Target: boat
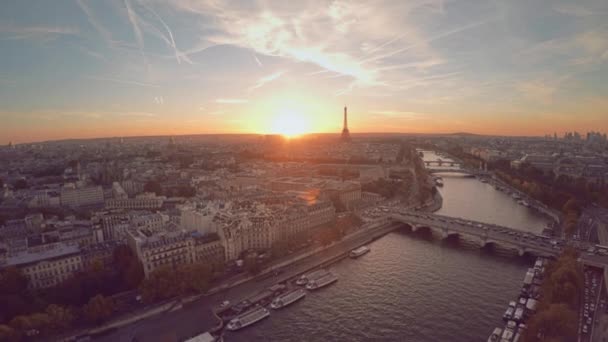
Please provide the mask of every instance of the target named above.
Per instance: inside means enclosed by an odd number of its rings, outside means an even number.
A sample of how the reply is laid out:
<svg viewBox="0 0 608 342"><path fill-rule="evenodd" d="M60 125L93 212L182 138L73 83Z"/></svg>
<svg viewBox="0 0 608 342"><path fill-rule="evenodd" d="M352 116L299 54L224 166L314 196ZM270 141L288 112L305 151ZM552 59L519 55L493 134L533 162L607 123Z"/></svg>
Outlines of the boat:
<svg viewBox="0 0 608 342"><path fill-rule="evenodd" d="M506 327L503 332L502 336L502 340L511 341L511 340L514 336L514 332L512 328Z"/></svg>
<svg viewBox="0 0 608 342"><path fill-rule="evenodd" d="M502 329L497 327L498 328L495 328L491 335L489 337L487 341L488 342L497 342L500 340L502 333Z"/></svg>
<svg viewBox="0 0 608 342"><path fill-rule="evenodd" d="M311 290L316 290L329 285L337 281L338 277L333 274L334 273L328 272L329 273L320 278L312 280L310 280L306 286L306 289Z"/></svg>
<svg viewBox="0 0 608 342"><path fill-rule="evenodd" d="M518 305L515 311L513 318L516 322L519 322L523 320L524 311L524 307Z"/></svg>
<svg viewBox="0 0 608 342"><path fill-rule="evenodd" d="M269 317L270 313L269 310L263 307L257 307L240 315L231 320L227 325L227 329L231 331L236 331L246 327L259 321L265 318Z"/></svg>
<svg viewBox="0 0 608 342"><path fill-rule="evenodd" d="M509 306L503 316L503 320L508 320L512 319L515 309L514 307Z"/></svg>
<svg viewBox="0 0 608 342"><path fill-rule="evenodd" d="M516 200L517 200L521 199L521 195L520 197L517 193L513 192L511 196Z"/></svg>
<svg viewBox="0 0 608 342"><path fill-rule="evenodd" d="M205 332L205 333L198 335L186 340L186 341L183 342L221 342L223 339L220 337L216 337L212 335L208 332Z"/></svg>
<svg viewBox="0 0 608 342"><path fill-rule="evenodd" d="M369 252L370 250L370 248L366 246L362 246L360 247L355 249L350 252L349 255L352 258L357 258Z"/></svg>
<svg viewBox="0 0 608 342"><path fill-rule="evenodd" d="M444 184L442 180L442 179L439 178L435 180L436 187L437 186L442 187Z"/></svg>
<svg viewBox="0 0 608 342"><path fill-rule="evenodd" d="M310 273L302 275L296 282L296 284L301 286L305 285L311 280L317 279L327 274L329 272L328 271L324 269L320 269Z"/></svg>
<svg viewBox="0 0 608 342"><path fill-rule="evenodd" d="M300 288L281 295L275 298L272 302L270 306L273 309L279 309L287 306L305 297L306 295L306 291Z"/></svg>

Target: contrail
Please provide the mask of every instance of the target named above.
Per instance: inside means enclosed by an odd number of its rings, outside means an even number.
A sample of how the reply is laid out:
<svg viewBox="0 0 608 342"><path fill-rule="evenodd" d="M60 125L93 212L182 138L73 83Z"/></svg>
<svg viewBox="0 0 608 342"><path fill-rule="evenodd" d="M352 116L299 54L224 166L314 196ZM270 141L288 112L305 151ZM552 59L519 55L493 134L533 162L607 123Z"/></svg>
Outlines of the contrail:
<svg viewBox="0 0 608 342"><path fill-rule="evenodd" d="M144 41L142 33L137 22L137 17L136 19L137 14L133 12L130 5L128 0L124 0L125 5L127 10L128 17L134 32L139 49L147 68L148 75L150 75L150 64L148 63L146 55L144 51Z"/></svg>
<svg viewBox="0 0 608 342"><path fill-rule="evenodd" d="M91 9L85 4L83 0L77 0L77 3L87 17L90 23L97 31L107 43L111 44L112 40L111 33L104 27L98 22Z"/></svg>
<svg viewBox="0 0 608 342"><path fill-rule="evenodd" d="M193 62L185 55L179 51L177 47L175 42L174 37L170 28L166 23L160 16L158 13L151 8L146 6L144 6L147 10L151 12L161 23L169 35L170 41L169 45L173 48L177 62L178 62L179 65L182 59L188 63L193 65Z"/></svg>

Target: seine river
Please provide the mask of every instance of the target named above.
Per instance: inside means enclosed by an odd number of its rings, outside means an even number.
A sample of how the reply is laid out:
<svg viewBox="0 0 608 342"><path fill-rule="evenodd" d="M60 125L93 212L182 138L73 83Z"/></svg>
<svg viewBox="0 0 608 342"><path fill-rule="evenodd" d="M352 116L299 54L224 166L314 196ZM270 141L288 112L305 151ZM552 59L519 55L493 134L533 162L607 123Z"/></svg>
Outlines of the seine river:
<svg viewBox="0 0 608 342"><path fill-rule="evenodd" d="M493 328L499 325L507 303L518 295L526 270L534 260L520 258L508 250L480 250L474 243L465 240L445 242L427 235L408 232L404 230L392 233L370 244L371 252L356 260L346 259L332 266L331 270L339 276L339 281L331 286L309 294L306 298L280 311L273 311L269 318L240 331L225 334L225 341L428 341L486 341ZM438 214L460 217L508 226L528 231L540 232L547 221L531 210L517 204L511 197L476 179L446 174L443 178L445 186L439 190L444 198L443 207ZM432 161L435 155L426 152L425 159Z"/></svg>

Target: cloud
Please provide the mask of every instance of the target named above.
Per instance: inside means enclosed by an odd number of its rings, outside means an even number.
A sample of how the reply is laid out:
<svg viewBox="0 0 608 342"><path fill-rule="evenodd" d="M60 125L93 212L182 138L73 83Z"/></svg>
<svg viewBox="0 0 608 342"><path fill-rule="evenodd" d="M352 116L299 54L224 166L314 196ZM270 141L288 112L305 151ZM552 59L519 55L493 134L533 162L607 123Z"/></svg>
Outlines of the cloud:
<svg viewBox="0 0 608 342"><path fill-rule="evenodd" d="M266 84L278 79L287 72L283 71L278 71L274 73L261 78L256 82L256 84L249 88L250 91L261 87L265 85Z"/></svg>
<svg viewBox="0 0 608 342"><path fill-rule="evenodd" d="M398 117L404 119L416 119L426 115L425 114L417 112L406 111L390 110L374 110L369 112L370 114L374 114L383 116L392 117Z"/></svg>
<svg viewBox="0 0 608 342"><path fill-rule="evenodd" d="M74 36L79 35L80 31L74 28L53 26L16 26L4 24L0 24L0 40L11 40L34 39L44 40L55 39L61 36Z"/></svg>
<svg viewBox="0 0 608 342"><path fill-rule="evenodd" d="M77 4L86 15L89 22L99 34L109 45L113 44L112 34L99 22L91 9L84 0L77 0Z"/></svg>
<svg viewBox="0 0 608 342"><path fill-rule="evenodd" d="M262 67L263 65L255 53L252 54L254 59L258 66Z"/></svg>
<svg viewBox="0 0 608 342"><path fill-rule="evenodd" d="M385 2L381 7L377 5L343 1L336 1L326 4L300 2L293 6L253 5L241 6L234 2L227 2L178 0L172 4L179 10L192 12L204 18L215 18L212 22L206 21L201 28L215 32L205 38L211 44L240 46L252 50L256 54L280 57L316 65L323 69L349 77L356 87L363 86L372 86L384 84L382 71L376 68L391 66L383 60L402 51L392 51L389 56L369 56L370 60L362 61L360 46L381 41L369 53L382 52L383 48L398 40L407 43L412 52L409 56L417 58L422 63L425 59L438 60L422 35L409 21L408 15L416 9L442 7L434 0L421 0L404 3L400 2ZM463 31L480 24L474 23L446 33L436 39ZM402 32L396 39L394 33L397 28ZM430 63L421 66L431 67Z"/></svg>
<svg viewBox="0 0 608 342"><path fill-rule="evenodd" d="M608 31L600 29L589 29L578 33L548 40L532 45L519 53L517 61L528 64L532 63L545 64L550 59L554 59L554 63L559 63L569 66L598 64L607 60L608 52Z"/></svg>
<svg viewBox="0 0 608 342"><path fill-rule="evenodd" d="M159 87L159 85L151 83L143 82L132 80L128 80L117 78L108 77L92 76L85 76L85 78L98 81L111 82L120 84L131 85L146 87Z"/></svg>
<svg viewBox="0 0 608 342"><path fill-rule="evenodd" d="M221 104L240 104L247 103L248 101L247 99L231 98L218 98L220 99L216 99L215 102Z"/></svg>
<svg viewBox="0 0 608 342"><path fill-rule="evenodd" d="M138 20L138 16L135 12L131 7L129 0L124 0L125 6L126 6L127 16L132 27L140 53L142 57L143 61L146 66L149 77L151 70L151 66L146 55L145 51L145 47L143 35L139 26Z"/></svg>
<svg viewBox="0 0 608 342"><path fill-rule="evenodd" d="M554 94L559 88L559 84L541 80L531 80L522 82L516 85L517 90L525 97L540 104L548 104L552 102Z"/></svg>
<svg viewBox="0 0 608 342"><path fill-rule="evenodd" d="M574 4L559 4L553 7L553 9L557 12L561 14L577 17L583 17L590 16L594 14L594 12L582 6L578 6Z"/></svg>

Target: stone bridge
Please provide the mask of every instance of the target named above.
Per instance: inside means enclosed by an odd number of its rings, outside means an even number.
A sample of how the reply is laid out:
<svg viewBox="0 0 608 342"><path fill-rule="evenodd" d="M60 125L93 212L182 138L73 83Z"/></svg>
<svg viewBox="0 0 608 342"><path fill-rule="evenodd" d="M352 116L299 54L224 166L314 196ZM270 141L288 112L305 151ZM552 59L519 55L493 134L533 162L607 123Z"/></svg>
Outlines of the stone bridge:
<svg viewBox="0 0 608 342"><path fill-rule="evenodd" d="M489 175L489 172L482 170L478 169L464 168L457 166L455 167L444 168L438 167L426 167L426 169L429 173L452 172L457 173L461 173L475 176L480 175Z"/></svg>
<svg viewBox="0 0 608 342"><path fill-rule="evenodd" d="M554 244L562 245L563 241L559 240L552 243L551 239L543 236L530 233L508 227L451 217L419 212L403 211L390 212L390 218L394 221L408 224L414 232L423 229L439 232L443 238L447 238L451 236L466 236L476 238L479 242L480 247L485 247L489 245L499 245L517 250L519 255L523 255L527 253L539 256L551 257L559 254L562 248L554 246Z"/></svg>
<svg viewBox="0 0 608 342"><path fill-rule="evenodd" d="M459 166L461 163L454 161L445 161L441 159L437 159L439 160L428 161L424 161L424 163L427 167L432 165L443 166L451 166L449 167Z"/></svg>

